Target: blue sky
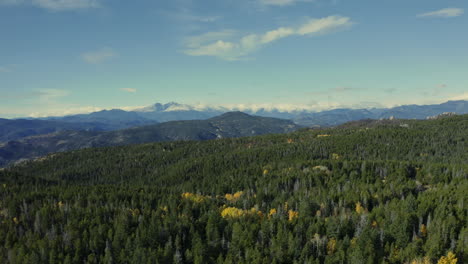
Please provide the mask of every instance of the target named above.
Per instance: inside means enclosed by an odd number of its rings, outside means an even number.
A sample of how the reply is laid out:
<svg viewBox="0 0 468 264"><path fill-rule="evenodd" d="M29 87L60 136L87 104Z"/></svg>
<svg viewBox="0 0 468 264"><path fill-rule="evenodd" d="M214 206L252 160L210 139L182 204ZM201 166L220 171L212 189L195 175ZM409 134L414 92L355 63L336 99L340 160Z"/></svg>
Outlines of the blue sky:
<svg viewBox="0 0 468 264"><path fill-rule="evenodd" d="M340 107L380 107L414 103L427 104L468 98L468 2L464 0L400 0L386 1L362 0L121 0L0 0L0 117L14 117L60 115L114 108L131 109L156 103L173 101L201 106L224 106L279 107L284 110L300 108L319 110Z"/></svg>

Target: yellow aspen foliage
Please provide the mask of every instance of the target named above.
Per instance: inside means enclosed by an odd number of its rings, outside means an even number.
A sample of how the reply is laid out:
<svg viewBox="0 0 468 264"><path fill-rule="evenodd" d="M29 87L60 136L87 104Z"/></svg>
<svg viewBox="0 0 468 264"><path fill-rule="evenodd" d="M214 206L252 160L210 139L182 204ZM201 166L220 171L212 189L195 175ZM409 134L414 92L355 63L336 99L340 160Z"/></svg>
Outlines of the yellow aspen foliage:
<svg viewBox="0 0 468 264"><path fill-rule="evenodd" d="M268 220L269 219L273 216L277 214L277 212L276 208L272 208L274 209L270 209L268 216Z"/></svg>
<svg viewBox="0 0 468 264"><path fill-rule="evenodd" d="M264 169L263 174L263 175L267 175L269 172L269 170L268 169Z"/></svg>
<svg viewBox="0 0 468 264"><path fill-rule="evenodd" d="M58 207L61 208L65 205L64 204L62 201L59 201L57 204Z"/></svg>
<svg viewBox="0 0 468 264"><path fill-rule="evenodd" d="M243 194L243 191L239 191L233 194L233 195L235 199L239 199Z"/></svg>
<svg viewBox="0 0 468 264"><path fill-rule="evenodd" d="M19 221L17 217L15 217L14 216L13 221L15 224L19 224Z"/></svg>
<svg viewBox="0 0 468 264"><path fill-rule="evenodd" d="M456 264L458 260L453 252L448 252L447 256L442 256L437 263L440 264Z"/></svg>
<svg viewBox="0 0 468 264"><path fill-rule="evenodd" d="M317 210L316 212L316 216L319 217L321 217L321 210Z"/></svg>
<svg viewBox="0 0 468 264"><path fill-rule="evenodd" d="M182 194L182 198L192 201L196 203L200 203L205 201L206 197L202 195L190 193L188 192L186 192Z"/></svg>
<svg viewBox="0 0 468 264"><path fill-rule="evenodd" d="M233 207L225 207L221 212L221 217L226 218L238 218L246 216L254 216L263 217L263 213L260 211L254 208L252 208L249 210L244 210Z"/></svg>
<svg viewBox="0 0 468 264"><path fill-rule="evenodd" d="M290 138L288 140L287 138L287 143L290 144L294 142L294 140Z"/></svg>
<svg viewBox="0 0 468 264"><path fill-rule="evenodd" d="M289 210L288 213L288 220L291 221L292 221L298 217L299 213L297 211Z"/></svg>
<svg viewBox="0 0 468 264"><path fill-rule="evenodd" d="M237 218L243 215L243 211L244 210L233 207L228 207L224 209L223 209L221 213L221 216L224 218Z"/></svg>
<svg viewBox="0 0 468 264"><path fill-rule="evenodd" d="M372 227L376 228L378 225L378 223L374 220L372 223Z"/></svg>
<svg viewBox="0 0 468 264"><path fill-rule="evenodd" d="M361 214L365 212L365 208L363 207L362 206L360 202L357 202L356 205L355 209L356 213Z"/></svg>
<svg viewBox="0 0 468 264"><path fill-rule="evenodd" d="M422 224L421 223L420 230L421 234L424 238L427 234L427 230L426 225Z"/></svg>
<svg viewBox="0 0 468 264"><path fill-rule="evenodd" d="M325 134L319 134L321 135L317 135L317 138L328 137L332 136L331 135Z"/></svg>
<svg viewBox="0 0 468 264"><path fill-rule="evenodd" d="M334 160L338 160L342 157L340 155L336 153L332 153L332 159Z"/></svg>
<svg viewBox="0 0 468 264"><path fill-rule="evenodd" d="M330 256L331 255L336 251L336 241L337 243L336 239L332 238L328 241L327 246L327 252Z"/></svg>
<svg viewBox="0 0 468 264"><path fill-rule="evenodd" d="M230 201L231 202L235 202L243 195L243 191L239 191L233 194L226 194L225 196L226 200Z"/></svg>

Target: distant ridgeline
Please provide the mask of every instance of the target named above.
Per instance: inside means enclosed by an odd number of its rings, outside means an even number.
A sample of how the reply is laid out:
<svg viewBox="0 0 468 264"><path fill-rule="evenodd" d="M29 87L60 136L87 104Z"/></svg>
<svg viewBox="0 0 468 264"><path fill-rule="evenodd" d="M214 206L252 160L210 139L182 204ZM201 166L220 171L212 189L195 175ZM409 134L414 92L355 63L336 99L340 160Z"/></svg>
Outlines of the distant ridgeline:
<svg viewBox="0 0 468 264"><path fill-rule="evenodd" d="M207 141L169 142L115 147L93 148L58 154L0 171L0 263L357 263L468 263L468 115L463 115L423 121L403 120L359 121L328 129L303 129L294 133Z"/></svg>
<svg viewBox="0 0 468 264"><path fill-rule="evenodd" d="M86 148L148 143L154 142L184 140L203 140L251 136L276 133L285 133L295 131L301 127L288 120L273 118L253 116L240 112L229 112L216 117L204 120L196 120L174 121L144 126L113 131L83 131L65 130L43 135L37 135L3 143L0 142L0 167L4 167L10 164L20 162L26 160L40 158L50 153L68 151Z"/></svg>

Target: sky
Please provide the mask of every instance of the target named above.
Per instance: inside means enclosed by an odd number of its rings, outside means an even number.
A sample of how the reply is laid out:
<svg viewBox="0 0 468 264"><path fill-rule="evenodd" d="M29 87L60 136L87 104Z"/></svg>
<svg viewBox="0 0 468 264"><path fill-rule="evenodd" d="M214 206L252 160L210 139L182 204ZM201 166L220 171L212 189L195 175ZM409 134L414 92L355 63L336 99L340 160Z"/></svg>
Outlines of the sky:
<svg viewBox="0 0 468 264"><path fill-rule="evenodd" d="M0 118L57 116L116 108L130 110L156 103L176 102L201 106L220 106L277 107L284 110L305 109L315 111L343 107L359 108L386 107L407 104L427 104L440 103L450 100L468 100L468 0L398 0L386 1L364 0L77 0L0 0Z"/></svg>

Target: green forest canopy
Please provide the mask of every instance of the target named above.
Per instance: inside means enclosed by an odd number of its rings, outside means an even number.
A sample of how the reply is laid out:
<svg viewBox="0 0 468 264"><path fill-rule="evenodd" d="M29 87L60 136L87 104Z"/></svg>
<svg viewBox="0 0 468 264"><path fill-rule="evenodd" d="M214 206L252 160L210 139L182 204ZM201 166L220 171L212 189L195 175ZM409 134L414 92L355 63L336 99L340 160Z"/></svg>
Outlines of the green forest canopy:
<svg viewBox="0 0 468 264"><path fill-rule="evenodd" d="M306 129L288 134L194 142L172 142L105 148L96 148L51 155L45 158L0 171L0 262L9 263L357 263L468 263L467 195L468 191L468 115L426 121L406 120L360 121L329 129Z"/></svg>

